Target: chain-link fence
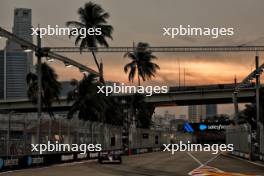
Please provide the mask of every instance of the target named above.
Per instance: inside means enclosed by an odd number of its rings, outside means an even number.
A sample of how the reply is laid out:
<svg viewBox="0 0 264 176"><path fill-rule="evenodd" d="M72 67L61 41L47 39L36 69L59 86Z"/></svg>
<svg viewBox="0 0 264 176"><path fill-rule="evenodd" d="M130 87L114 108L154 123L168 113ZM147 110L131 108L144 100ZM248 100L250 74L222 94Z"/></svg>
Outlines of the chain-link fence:
<svg viewBox="0 0 264 176"><path fill-rule="evenodd" d="M260 123L259 126L260 124L260 152L264 157L264 129L263 124Z"/></svg>
<svg viewBox="0 0 264 176"><path fill-rule="evenodd" d="M66 118L65 114L56 115L54 119L51 119L47 114L43 113L41 120L38 120L36 113L11 113L7 114L0 114L1 123L0 126L0 156L14 156L34 154L31 150L32 148L31 144L47 144L48 142L52 143L69 144L101 144L102 150L114 150L123 148L122 140L124 129L120 126L116 126L95 122L78 120L76 117L70 120ZM129 145L130 148L159 147L164 143L168 143L170 136L168 132L152 130L130 128L129 133L130 138Z"/></svg>
<svg viewBox="0 0 264 176"><path fill-rule="evenodd" d="M234 146L234 150L237 151L245 153L250 153L251 151L251 129L249 125L245 124L242 125L230 127L226 130L226 143L229 144L233 144Z"/></svg>

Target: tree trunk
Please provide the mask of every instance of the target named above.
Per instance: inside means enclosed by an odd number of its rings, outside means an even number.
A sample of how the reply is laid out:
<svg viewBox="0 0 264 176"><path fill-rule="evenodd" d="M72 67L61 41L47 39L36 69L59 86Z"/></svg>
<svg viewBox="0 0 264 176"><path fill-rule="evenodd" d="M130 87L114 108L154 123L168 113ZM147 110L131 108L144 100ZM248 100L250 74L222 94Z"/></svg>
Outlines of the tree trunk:
<svg viewBox="0 0 264 176"><path fill-rule="evenodd" d="M140 86L140 79L139 70L138 73L138 86Z"/></svg>
<svg viewBox="0 0 264 176"><path fill-rule="evenodd" d="M100 83L101 81L104 85L105 81L104 83L103 72L103 67L101 63L100 66L97 60L95 52L93 50L91 51L95 62L99 73L100 75Z"/></svg>
<svg viewBox="0 0 264 176"><path fill-rule="evenodd" d="M105 84L104 76L103 69L103 64L101 61L100 66L100 70L99 71L100 77L99 81L104 84Z"/></svg>
<svg viewBox="0 0 264 176"><path fill-rule="evenodd" d="M91 51L95 62L97 67L98 71L100 70L100 66L97 60L95 52L93 50Z"/></svg>

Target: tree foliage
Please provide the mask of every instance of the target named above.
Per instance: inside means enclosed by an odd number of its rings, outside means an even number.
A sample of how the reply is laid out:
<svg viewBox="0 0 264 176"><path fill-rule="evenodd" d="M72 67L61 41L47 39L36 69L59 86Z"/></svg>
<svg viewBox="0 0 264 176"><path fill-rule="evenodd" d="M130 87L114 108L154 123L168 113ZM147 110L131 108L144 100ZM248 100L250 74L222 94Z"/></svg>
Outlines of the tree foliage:
<svg viewBox="0 0 264 176"><path fill-rule="evenodd" d="M75 113L78 113L78 118L85 121L89 120L90 121L94 121L106 123L117 125L122 125L123 121L122 120L122 111L120 103L117 99L105 95L97 92L98 90L97 86L101 86L103 84L98 81L95 75L91 74L87 75L84 75L83 79L79 81L75 80L71 80L71 85L75 88L69 92L67 98L68 102L73 101L73 104L68 113L68 118L72 118Z"/></svg>
<svg viewBox="0 0 264 176"><path fill-rule="evenodd" d="M42 80L42 84L41 101L42 99L41 105L42 107L47 109L47 111L53 119L54 115L51 109L52 103L55 101L59 101L59 97L61 89L61 84L58 80L58 77L54 70L48 64L44 63L42 64L41 65L41 71L42 77L41 75ZM34 73L31 72L27 74L26 80L28 87L27 93L28 97L32 102L33 104L37 104L38 98L38 76ZM38 65L36 69L38 70Z"/></svg>
<svg viewBox="0 0 264 176"><path fill-rule="evenodd" d="M156 75L158 69L160 69L160 68L157 64L153 62L154 59L158 59L157 58L152 52L149 48L149 44L147 43L145 43L139 42L133 52L129 52L125 53L124 57L126 57L130 59L132 61L130 62L124 66L124 72L127 73L128 73L128 78L130 82L133 82L136 75L137 73L138 85L140 85L140 77L143 81L148 80L149 80L153 77L155 77L155 73Z"/></svg>

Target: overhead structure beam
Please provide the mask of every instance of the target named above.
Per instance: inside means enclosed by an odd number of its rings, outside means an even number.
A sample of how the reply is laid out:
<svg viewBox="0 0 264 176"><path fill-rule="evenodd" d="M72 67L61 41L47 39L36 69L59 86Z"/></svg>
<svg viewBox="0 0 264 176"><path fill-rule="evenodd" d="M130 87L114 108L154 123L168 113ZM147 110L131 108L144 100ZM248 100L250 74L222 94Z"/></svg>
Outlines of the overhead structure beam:
<svg viewBox="0 0 264 176"><path fill-rule="evenodd" d="M41 48L44 53L46 57L50 57L58 60L63 62L67 62L67 63L76 67L83 71L84 71L95 74L95 75L99 76L99 73L91 68L88 67L69 58L56 53L52 51L51 50L51 49L47 47L45 48ZM37 47L37 46L15 35L4 29L0 27L0 36L4 37L17 43L21 45L21 46L36 52L39 52L37 51L41 49Z"/></svg>
<svg viewBox="0 0 264 176"><path fill-rule="evenodd" d="M188 46L183 47L177 46L167 46L169 47L163 46L165 47L149 47L150 50L154 52L249 52L264 51L264 46L192 46L194 47ZM96 48L85 48L81 51L84 52L89 52L93 51L100 52L132 52L134 49L134 47L98 47ZM51 51L56 52L80 52L80 51L79 47L53 47L52 46Z"/></svg>
<svg viewBox="0 0 264 176"><path fill-rule="evenodd" d="M48 51L48 57L49 57L59 60L63 62L69 63L69 64L79 68L80 70L87 71L89 73L91 73L99 76L99 73L96 71L82 64L80 64L80 63L66 57L50 51L49 53Z"/></svg>
<svg viewBox="0 0 264 176"><path fill-rule="evenodd" d="M250 81L252 81L257 75L261 75L264 69L264 62L263 64L258 67L258 68L253 71L245 78L244 78L242 82L238 84L235 88L235 93L237 93L241 90L240 89L247 87L250 83Z"/></svg>
<svg viewBox="0 0 264 176"><path fill-rule="evenodd" d="M11 40L16 43L22 45L20 46L24 46L32 50L36 51L38 47L32 43L25 40L21 38L6 30L0 27L0 37L4 37L10 40Z"/></svg>

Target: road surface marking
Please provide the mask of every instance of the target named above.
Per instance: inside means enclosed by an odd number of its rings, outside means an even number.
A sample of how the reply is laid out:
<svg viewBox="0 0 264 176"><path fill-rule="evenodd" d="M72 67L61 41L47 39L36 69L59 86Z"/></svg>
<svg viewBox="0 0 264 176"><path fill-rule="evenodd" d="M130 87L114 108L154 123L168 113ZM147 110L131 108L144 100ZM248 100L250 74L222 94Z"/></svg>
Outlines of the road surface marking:
<svg viewBox="0 0 264 176"><path fill-rule="evenodd" d="M201 161L200 161L190 153L188 151L187 154L198 163L200 164L200 166L194 169L188 173L188 175L195 176L258 176L253 174L249 175L237 173L225 172L215 167L207 166L207 164L211 162L221 155L221 153L220 153L207 161L205 163L201 163Z"/></svg>
<svg viewBox="0 0 264 176"><path fill-rule="evenodd" d="M204 163L204 165L206 165L214 160L219 156L222 154L220 153L218 154Z"/></svg>
<svg viewBox="0 0 264 176"><path fill-rule="evenodd" d="M199 164L201 165L199 166L203 166L205 164L203 164L195 157L190 153L188 151L187 154Z"/></svg>
<svg viewBox="0 0 264 176"><path fill-rule="evenodd" d="M256 176L258 175L253 175L243 174L237 173L225 172L217 168L209 166L201 166L203 167L199 167L188 173L188 175L193 176Z"/></svg>

